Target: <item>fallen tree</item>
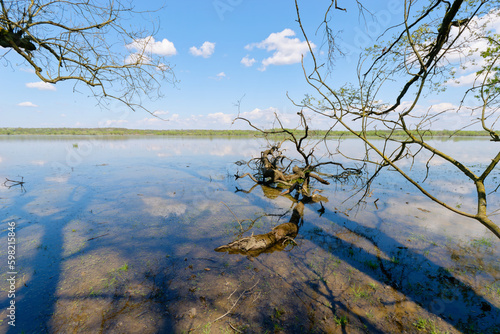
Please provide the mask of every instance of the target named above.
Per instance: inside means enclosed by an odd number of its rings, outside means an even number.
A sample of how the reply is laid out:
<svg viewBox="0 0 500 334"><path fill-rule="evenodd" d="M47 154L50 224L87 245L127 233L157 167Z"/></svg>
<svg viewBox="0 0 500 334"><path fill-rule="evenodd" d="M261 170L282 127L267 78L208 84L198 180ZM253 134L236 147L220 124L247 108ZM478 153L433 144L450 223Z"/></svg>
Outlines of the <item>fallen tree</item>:
<svg viewBox="0 0 500 334"><path fill-rule="evenodd" d="M237 174L235 176L236 180L244 177L248 177L258 184L268 185L286 188L291 187L290 192L297 189L303 196L312 196L313 191L310 188L311 178L327 186L331 183L324 178L329 177L337 180L346 179L350 176L358 176L362 174L362 168L355 168L345 167L340 163L332 161L318 161L314 155L315 150L319 143L323 141L327 135L320 139L307 151L304 147L305 142L309 135L309 127L306 119L302 111L298 113L300 120L300 124L303 128L302 135L299 137L291 130L284 128L277 114L276 119L279 124L280 128L266 131L255 126L247 119L239 116L234 120L241 120L246 121L249 125L263 134L267 139L282 136L282 140L273 144L269 144L269 148L261 152L260 157L254 158L245 164L252 170L252 174L248 172L241 175ZM281 146L286 142L291 142L302 159L293 159L285 156ZM339 174L327 174L318 172L319 168L326 165L335 165L343 171Z"/></svg>
<svg viewBox="0 0 500 334"><path fill-rule="evenodd" d="M255 257L262 253L271 253L275 251L281 251L285 249L289 243L291 243L298 233L300 222L303 216L304 206L304 202L297 202L294 208L290 221L279 225L275 227L268 233L256 235L252 235L249 237L242 237L228 244L216 248L215 251L220 252L227 252L231 254L242 254Z"/></svg>
<svg viewBox="0 0 500 334"><path fill-rule="evenodd" d="M268 147L257 157L245 162L238 162L237 165L246 166L251 170L243 174L235 173L236 180L246 177L250 178L255 184L250 191L236 189L250 194L256 185L262 185L264 194L270 198L275 198L279 195L286 196L294 202L290 220L275 227L267 233L242 237L242 232L234 242L215 248L216 252L227 252L231 254L242 254L255 257L262 253L268 253L284 250L290 243L294 244L294 239L297 235L303 218L305 204L312 203L320 203L321 207L318 211L322 214L325 210L322 203L329 200L320 194L321 190L314 187L316 182L325 185L331 184L325 178L331 178L336 181L345 181L352 177L361 177L363 168L346 168L340 163L329 161L319 161L315 158L314 153L317 144L325 138L319 140L307 152L305 148L305 141L309 135L309 130L306 119L303 113L299 112L301 125L304 129L300 137L296 136L295 132L284 128L276 115L277 120L281 128L270 131L262 130L255 126L247 119L240 117L236 118L245 121L252 127L263 133L267 139L281 137L279 142L269 143ZM292 142L301 159L294 159L285 155L282 146L286 142ZM322 173L319 168L328 165L335 165L342 169L341 174L330 174ZM268 196L269 190L271 190L272 196Z"/></svg>

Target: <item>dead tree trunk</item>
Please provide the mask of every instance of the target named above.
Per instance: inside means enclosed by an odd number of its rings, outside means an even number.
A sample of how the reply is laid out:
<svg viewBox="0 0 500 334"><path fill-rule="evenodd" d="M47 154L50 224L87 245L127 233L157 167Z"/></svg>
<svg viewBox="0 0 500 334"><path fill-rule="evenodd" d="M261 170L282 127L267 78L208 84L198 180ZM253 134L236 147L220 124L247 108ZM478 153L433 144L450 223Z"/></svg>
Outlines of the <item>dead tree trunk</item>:
<svg viewBox="0 0 500 334"><path fill-rule="evenodd" d="M236 240L228 244L216 248L215 251L220 252L227 252L231 254L241 254L255 257L262 253L269 253L282 250L287 246L289 242L293 242L293 240L297 234L299 229L299 224L303 216L304 205L300 200L294 207L290 221L279 225L273 228L273 230L265 234L253 235L249 237L244 237Z"/></svg>

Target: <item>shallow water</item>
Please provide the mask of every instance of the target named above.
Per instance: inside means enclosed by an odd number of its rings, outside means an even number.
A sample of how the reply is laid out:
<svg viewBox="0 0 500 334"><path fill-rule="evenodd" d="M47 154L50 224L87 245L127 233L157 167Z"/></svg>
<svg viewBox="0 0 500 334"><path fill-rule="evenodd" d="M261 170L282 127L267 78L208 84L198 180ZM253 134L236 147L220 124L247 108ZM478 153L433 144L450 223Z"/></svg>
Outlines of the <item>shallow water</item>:
<svg viewBox="0 0 500 334"><path fill-rule="evenodd" d="M249 179L234 180L234 174L245 169L233 163L258 156L266 142L254 139L165 138L1 137L0 142L0 179L24 180L25 189L0 187L1 243L7 243L9 222L16 222L16 327L8 326L8 273L2 275L0 303L0 333L179 333L187 332L212 333L316 332L321 333L398 333L403 332L500 333L500 243L480 224L452 213L426 199L393 172L387 171L375 182L372 194L360 205L354 206L355 199L345 201L355 190L352 183L323 186L325 214L319 215L320 203L307 205L296 241L283 251L251 258L214 252L214 248L234 240L241 234L238 220L251 219L256 221L250 228L248 221L242 223L247 235L265 233L290 218L293 202L275 190L253 185ZM473 208L475 200L473 189L460 175L434 159L426 185L454 205L466 209ZM456 155L474 169L483 167L498 150L494 142L479 140L435 142L444 150ZM425 159L421 158L412 166L411 173L421 180L425 178ZM354 140L345 140L344 150L355 155L360 149ZM497 167L488 186L493 190L500 176ZM495 192L489 199L490 208L500 207L498 197ZM1 247L0 258L7 260L7 247Z"/></svg>

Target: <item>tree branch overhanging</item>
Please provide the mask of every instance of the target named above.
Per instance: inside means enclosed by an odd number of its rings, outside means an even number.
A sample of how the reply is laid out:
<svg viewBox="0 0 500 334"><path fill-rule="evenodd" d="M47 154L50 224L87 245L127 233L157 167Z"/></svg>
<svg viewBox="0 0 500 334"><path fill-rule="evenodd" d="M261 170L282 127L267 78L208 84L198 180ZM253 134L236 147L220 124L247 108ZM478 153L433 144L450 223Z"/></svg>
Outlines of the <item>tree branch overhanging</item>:
<svg viewBox="0 0 500 334"><path fill-rule="evenodd" d="M160 87L164 83L175 84L176 80L172 68L164 56L154 52L150 44L155 33L141 28L134 31L124 25L127 19L139 13L122 1L101 1L91 0L83 2L73 2L61 0L48 1L1 1L0 24L0 46L11 50L33 68L38 78L43 82L50 84L56 84L63 81L71 81L76 85L82 85L89 88L101 106L106 106L105 101L117 100L133 110L140 109L150 112L141 102L144 97L151 99L161 97ZM13 58L14 53L2 56L5 61L18 61ZM127 50L135 46L136 53Z"/></svg>
<svg viewBox="0 0 500 334"><path fill-rule="evenodd" d="M335 82L327 82L326 78L333 75L323 76L323 68L317 61L314 50L308 49L312 57L312 67L308 73L303 63L305 81L315 90L319 97L315 99L308 96L298 105L326 118L356 136L365 146L365 157L351 159L374 165L376 171L365 185L366 190L362 196L366 196L370 185L376 175L386 168L395 170L417 189L431 200L460 215L477 220L500 239L500 228L488 217L487 204L487 195L484 182L498 164L500 157L499 153L478 173L472 171L466 163L444 152L428 140L429 128L438 117L446 117L446 112L432 113L431 108L425 113L417 115L417 103L424 93L424 89L432 91L433 87L451 66L446 63L449 55L467 53L460 48L469 45L460 39L485 38L493 39L490 49L482 55L488 65L481 71L485 79L475 81L474 86L468 92L478 92L477 97L481 103L479 119L472 119L470 124L479 123L495 142L499 137L495 127L500 116L494 114L500 110L499 103L500 90L493 88L500 80L494 73L500 69L496 63L500 57L500 49L496 43L497 39L487 35L487 31L475 31L469 36L463 37L468 26L482 13L487 13L483 9L496 10L484 1L466 2L462 0L447 2L436 0L417 9L415 2L406 2L403 24L392 26L401 28L387 47L377 46L382 51L380 56L373 56L375 48L371 48L361 56L358 65L358 86L346 84L340 88L334 88ZM434 157L439 157L462 174L475 186L477 199L476 212L467 212L445 201L422 182L415 181L410 170L401 168L401 162L410 160L412 167L416 157L426 152L431 156L426 165L427 170L425 180L429 178L430 160ZM403 83L395 94L395 103L380 103L380 92L387 90L386 83L395 82L401 72L412 77ZM377 142L365 135L370 127L390 130ZM305 39L309 41L296 1L298 23ZM409 98L409 92L415 92L413 98L406 102L407 107L401 111L403 99ZM363 71L363 64L373 59L367 71ZM466 63L468 58L464 56L461 63ZM416 14L411 18L412 11Z"/></svg>

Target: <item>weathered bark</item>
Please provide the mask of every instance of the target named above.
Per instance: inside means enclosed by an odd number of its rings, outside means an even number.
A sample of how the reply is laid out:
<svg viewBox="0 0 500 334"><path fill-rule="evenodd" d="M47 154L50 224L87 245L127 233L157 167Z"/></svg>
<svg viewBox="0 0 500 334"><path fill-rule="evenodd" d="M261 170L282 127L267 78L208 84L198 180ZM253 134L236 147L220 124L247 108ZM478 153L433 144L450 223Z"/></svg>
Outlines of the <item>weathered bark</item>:
<svg viewBox="0 0 500 334"><path fill-rule="evenodd" d="M227 252L231 254L243 254L255 257L262 253L269 253L283 250L287 245L287 241L293 240L297 234L299 229L299 223L303 215L304 205L302 202L298 202L295 207L289 222L278 225L271 231L265 234L253 235L249 237L244 237L236 240L228 244L216 248L215 251L220 252Z"/></svg>
<svg viewBox="0 0 500 334"><path fill-rule="evenodd" d="M261 157L253 160L257 160L257 173L253 175L249 173L246 173L242 175L235 175L236 179L242 178L246 176L250 177L255 182L259 184L278 184L286 186L292 186L294 180L295 180L301 177L299 175L291 174L285 174L285 169L281 164L285 157L281 155L280 147L282 143L279 143L266 150L261 152Z"/></svg>

